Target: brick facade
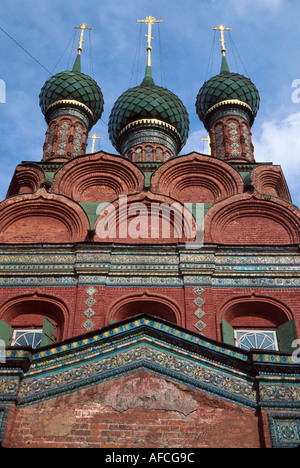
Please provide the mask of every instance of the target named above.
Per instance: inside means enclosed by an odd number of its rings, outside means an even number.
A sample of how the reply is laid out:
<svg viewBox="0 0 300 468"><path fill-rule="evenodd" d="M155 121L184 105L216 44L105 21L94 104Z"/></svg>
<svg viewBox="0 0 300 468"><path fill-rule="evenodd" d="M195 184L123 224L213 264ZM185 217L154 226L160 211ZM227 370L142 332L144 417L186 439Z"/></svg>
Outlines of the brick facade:
<svg viewBox="0 0 300 468"><path fill-rule="evenodd" d="M59 397L42 403L15 410L13 426L7 428L7 438L11 447L52 448L124 448L165 448L192 447L196 448L259 447L258 426L259 420L255 413L226 402L222 402L186 386L177 384L144 371L140 371L131 376L116 378L113 385L108 382L78 392L67 397Z"/></svg>
<svg viewBox="0 0 300 468"><path fill-rule="evenodd" d="M94 447L111 448L300 447L300 364L295 359L293 342L300 336L300 211L292 202L281 167L255 161L250 131L259 105L259 94L249 79L229 72L223 57L222 73L205 84L197 102L197 112L210 133L212 155L193 153L177 156L187 139L189 123L187 113L180 99L164 88L155 87L148 65L143 83L121 96L113 110L109 126L111 139L117 150L124 148L123 155L105 153L85 154L88 134L103 112L103 96L95 82L81 73L78 58L73 71L55 75L44 86L40 98L48 126L42 162L22 162L16 169L5 200L0 203L0 341L5 343L4 353L0 354L0 441L4 447ZM276 348L242 349L234 334L238 331L276 335ZM11 346L13 333L19 330L39 331L47 339L40 348ZM197 227L205 230L199 242Z"/></svg>

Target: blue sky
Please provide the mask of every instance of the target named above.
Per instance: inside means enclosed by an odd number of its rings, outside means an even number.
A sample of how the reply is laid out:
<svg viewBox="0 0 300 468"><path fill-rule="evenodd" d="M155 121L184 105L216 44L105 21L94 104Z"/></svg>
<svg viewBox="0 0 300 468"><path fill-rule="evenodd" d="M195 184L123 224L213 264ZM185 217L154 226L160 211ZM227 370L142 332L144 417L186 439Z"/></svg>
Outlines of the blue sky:
<svg viewBox="0 0 300 468"><path fill-rule="evenodd" d="M27 54L0 29L0 79L6 83L6 103L0 103L0 198L4 199L15 168L21 161L41 160L44 140L47 127L39 107L38 96L43 85L50 76L45 68L54 74L71 67L75 59L79 33L73 42L74 27L84 22L93 28L92 34L86 33L82 61L83 73L92 74L104 93L105 109L101 120L92 130L103 138L96 148L115 153L108 136L107 122L114 102L126 89L142 82L146 62L146 25L142 28L140 53L135 54L138 50L140 27L136 20L152 15L164 22L153 29L153 76L157 85L165 85L184 102L190 117L190 135L182 154L193 151L206 152L206 147L201 139L207 135L195 112L195 102L198 91L206 79L219 72L221 59L218 35L212 52L214 33L211 29L222 24L233 29L227 37L227 57L231 71L247 74L256 85L261 95L261 106L253 128L256 161L266 161L281 165L289 185L294 203L300 206L300 101L300 47L300 2L293 0L176 0L80 0L1 0L0 26L36 59L40 65ZM299 88L292 88L294 82Z"/></svg>

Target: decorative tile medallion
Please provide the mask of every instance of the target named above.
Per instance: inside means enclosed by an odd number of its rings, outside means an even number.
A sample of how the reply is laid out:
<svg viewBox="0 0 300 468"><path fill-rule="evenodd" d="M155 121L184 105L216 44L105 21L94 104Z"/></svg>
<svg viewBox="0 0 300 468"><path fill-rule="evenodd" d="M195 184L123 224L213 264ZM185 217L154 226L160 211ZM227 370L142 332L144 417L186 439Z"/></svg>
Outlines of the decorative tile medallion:
<svg viewBox="0 0 300 468"><path fill-rule="evenodd" d="M198 296L196 300L194 302L198 307L198 308L194 315L200 320L196 323L195 327L202 333L205 328L206 328L206 325L201 319L206 315L205 312L200 308L204 305L205 301L199 296L202 295L204 293L204 289L200 287L198 287L194 289L194 291Z"/></svg>
<svg viewBox="0 0 300 468"><path fill-rule="evenodd" d="M272 446L274 448L300 448L300 413L279 413L275 414L268 414L268 418L269 428Z"/></svg>
<svg viewBox="0 0 300 468"><path fill-rule="evenodd" d="M90 287L86 289L86 293L90 296L92 296L96 293L96 289L92 286L90 286Z"/></svg>
<svg viewBox="0 0 300 468"><path fill-rule="evenodd" d="M84 315L88 318L90 318L95 315L95 311L94 313L93 309L89 308L84 312Z"/></svg>
<svg viewBox="0 0 300 468"><path fill-rule="evenodd" d="M85 291L88 296L89 296L85 303L88 307L88 308L84 313L85 317L89 318L88 319L88 320L84 322L82 326L84 327L86 331L90 331L94 326L94 323L90 320L95 314L94 310L91 308L96 304L96 300L93 297L97 290L94 286L89 286Z"/></svg>

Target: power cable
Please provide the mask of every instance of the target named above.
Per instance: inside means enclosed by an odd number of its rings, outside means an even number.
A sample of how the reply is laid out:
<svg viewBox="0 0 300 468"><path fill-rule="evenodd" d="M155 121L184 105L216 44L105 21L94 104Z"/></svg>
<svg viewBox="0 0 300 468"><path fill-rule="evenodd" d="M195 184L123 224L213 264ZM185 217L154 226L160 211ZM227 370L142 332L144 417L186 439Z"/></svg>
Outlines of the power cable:
<svg viewBox="0 0 300 468"><path fill-rule="evenodd" d="M52 73L45 67L31 54L20 44L9 34L0 26L0 30L5 34L14 42L28 55L44 69L48 73L52 76Z"/></svg>
<svg viewBox="0 0 300 468"><path fill-rule="evenodd" d="M216 36L216 31L214 31L213 36L213 38L211 50L209 59L206 73L205 77L205 81L207 81L209 72L209 68L211 68L210 71L210 76L212 76L213 72L213 64L214 52Z"/></svg>
<svg viewBox="0 0 300 468"><path fill-rule="evenodd" d="M249 75L243 62L240 56L237 48L231 36L231 34L229 34L230 39L233 50L235 50L244 70L247 77L249 77Z"/></svg>
<svg viewBox="0 0 300 468"><path fill-rule="evenodd" d="M137 44L134 56L132 69L130 81L129 88L131 88L133 80L133 76L136 68L136 85L138 81L138 76L140 57L141 40L142 24L140 24L140 26L138 36Z"/></svg>
<svg viewBox="0 0 300 468"><path fill-rule="evenodd" d="M162 86L167 87L165 71L164 65L164 61L162 45L160 30L160 23L157 23L158 28L159 44L160 63L161 75Z"/></svg>
<svg viewBox="0 0 300 468"><path fill-rule="evenodd" d="M76 35L76 31L75 31L72 36L66 47L63 52L58 61L54 67L51 74L55 73L54 72L54 71L60 62L62 58L66 52L66 51L68 48L73 38L73 42L74 40L74 36ZM69 59L68 67L67 67L69 70L69 65L70 61Z"/></svg>
<svg viewBox="0 0 300 468"><path fill-rule="evenodd" d="M89 32L89 49L90 67L90 72L93 79L94 77L94 65L93 60L92 43L92 35L90 29Z"/></svg>

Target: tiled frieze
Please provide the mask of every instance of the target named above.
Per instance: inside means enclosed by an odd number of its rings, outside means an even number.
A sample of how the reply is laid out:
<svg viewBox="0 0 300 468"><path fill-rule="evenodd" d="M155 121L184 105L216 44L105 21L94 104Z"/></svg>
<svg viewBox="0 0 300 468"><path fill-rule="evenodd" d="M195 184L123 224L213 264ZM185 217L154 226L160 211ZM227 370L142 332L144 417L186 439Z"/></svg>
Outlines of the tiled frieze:
<svg viewBox="0 0 300 468"><path fill-rule="evenodd" d="M220 347L198 336L186 332L180 329L146 318L140 318L133 321L128 321L114 328L108 328L100 334L95 335L45 350L34 352L31 367L22 381L18 396L19 405L24 405L80 389L140 368L149 369L176 380L183 382L237 403L252 408L256 406L256 397L252 378L242 369L249 359L247 354ZM237 365L242 367L238 370L225 364L216 365L207 357L202 356L202 349L206 349L206 353L218 352L237 361Z"/></svg>
<svg viewBox="0 0 300 468"><path fill-rule="evenodd" d="M147 249L123 248L105 249L94 246L90 250L79 246L62 249L51 246L37 247L31 255L26 248L7 248L0 250L0 286L75 286L79 284L87 284L113 286L119 285L177 287L190 286L232 288L300 288L300 277L299 273L300 259L298 248L277 248L268 249L263 252L254 252L246 248L215 250L210 247L203 248L201 252L197 251L188 251L181 248L168 247Z"/></svg>

